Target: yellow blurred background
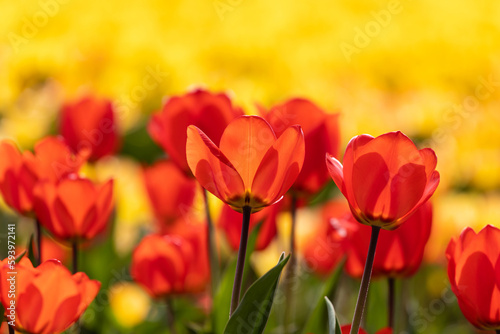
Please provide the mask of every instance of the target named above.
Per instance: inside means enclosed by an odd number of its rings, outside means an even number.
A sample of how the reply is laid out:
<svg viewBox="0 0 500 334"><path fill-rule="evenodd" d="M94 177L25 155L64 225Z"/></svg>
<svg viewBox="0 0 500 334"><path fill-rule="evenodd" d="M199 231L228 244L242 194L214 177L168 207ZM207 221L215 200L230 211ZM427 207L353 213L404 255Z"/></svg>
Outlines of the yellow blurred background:
<svg viewBox="0 0 500 334"><path fill-rule="evenodd" d="M465 225L477 228L489 223L500 226L500 72L500 1L491 0L437 1L426 0L310 1L220 0L148 1L46 0L9 2L0 0L0 136L14 138L21 147L28 148L38 139L53 129L59 106L64 101L89 92L112 98L115 102L122 133L131 132L161 106L165 97L183 93L192 86L203 85L212 90L230 91L237 103L243 105L248 113L255 113L255 102L269 106L294 96L308 97L327 110L341 110L342 151L350 138L361 133L376 135L389 131L401 130L423 146L432 146L437 152L442 181L434 198L436 218L428 253L428 260L443 261L445 248L451 236L457 235ZM135 199L133 205L118 211L119 221L149 220L144 214L145 201ZM117 171L127 181L122 187L138 187L133 179L139 177L137 162L125 160ZM132 203L127 191L118 193L118 203Z"/></svg>

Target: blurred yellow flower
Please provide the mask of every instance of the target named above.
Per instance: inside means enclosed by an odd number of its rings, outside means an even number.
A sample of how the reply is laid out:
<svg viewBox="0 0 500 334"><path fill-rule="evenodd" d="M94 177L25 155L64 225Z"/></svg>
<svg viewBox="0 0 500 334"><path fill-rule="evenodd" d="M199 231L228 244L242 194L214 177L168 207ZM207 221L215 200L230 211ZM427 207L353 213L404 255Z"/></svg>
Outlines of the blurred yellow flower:
<svg viewBox="0 0 500 334"><path fill-rule="evenodd" d="M134 283L124 282L120 282L110 288L109 299L110 297L110 306L113 314L116 320L121 326L129 328L133 327L144 321L148 314L151 306L151 300L147 293L141 288Z"/></svg>

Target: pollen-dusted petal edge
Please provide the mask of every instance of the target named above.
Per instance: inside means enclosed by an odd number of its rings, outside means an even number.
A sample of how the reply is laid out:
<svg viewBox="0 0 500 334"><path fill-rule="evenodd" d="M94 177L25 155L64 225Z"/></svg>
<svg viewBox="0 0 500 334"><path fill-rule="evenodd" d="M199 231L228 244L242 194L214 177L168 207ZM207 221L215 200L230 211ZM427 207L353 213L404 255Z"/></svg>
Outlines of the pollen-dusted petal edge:
<svg viewBox="0 0 500 334"><path fill-rule="evenodd" d="M240 116L229 124L222 135L219 149L205 133L195 126L191 125L188 129L186 150L189 167L202 186L236 210L241 212L243 207L248 206L255 212L280 200L296 179L303 165L305 152L304 138L300 126L291 126L277 139L270 125L262 118L258 116Z"/></svg>
<svg viewBox="0 0 500 334"><path fill-rule="evenodd" d="M354 137L347 146L342 165L338 160L327 154L326 163L332 178L348 201L354 215L359 222L370 225L376 225L388 230L396 228L401 224L416 210L429 199L438 186L440 177L436 170L437 158L431 149L418 150L411 140L401 132L397 131L384 134L375 138L368 135L362 135Z"/></svg>

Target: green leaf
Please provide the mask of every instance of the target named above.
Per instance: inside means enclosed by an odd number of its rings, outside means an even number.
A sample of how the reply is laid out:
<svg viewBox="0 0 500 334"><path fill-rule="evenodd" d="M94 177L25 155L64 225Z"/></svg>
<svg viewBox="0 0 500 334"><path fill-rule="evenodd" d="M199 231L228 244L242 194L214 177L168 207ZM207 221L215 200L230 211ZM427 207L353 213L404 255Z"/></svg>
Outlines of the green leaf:
<svg viewBox="0 0 500 334"><path fill-rule="evenodd" d="M218 287L217 293L214 297L212 318L213 324L213 333L221 333L229 319L230 307L232 291L236 269L236 258L228 264ZM250 257L255 247L259 231L262 223L260 221L252 230L249 236L247 247L246 260L245 258L244 281L247 275L250 261Z"/></svg>
<svg viewBox="0 0 500 334"><path fill-rule="evenodd" d="M338 320L336 317L336 313L333 305L331 301L325 296L324 298L327 305L328 314L329 334L341 334L341 331Z"/></svg>
<svg viewBox="0 0 500 334"><path fill-rule="evenodd" d="M30 237L27 249L27 254L29 259L33 265L34 266L38 266L36 258L34 254L34 237L32 234L31 237Z"/></svg>
<svg viewBox="0 0 500 334"><path fill-rule="evenodd" d="M327 328L327 320L328 316L327 311L324 306L324 301L323 297L328 296L332 297L338 285L339 279L342 272L345 261L346 260L342 260L337 266L334 272L330 277L325 284L321 294L315 307L312 311L302 333L326 333L328 329Z"/></svg>
<svg viewBox="0 0 500 334"><path fill-rule="evenodd" d="M225 327L224 334L235 334L244 332L250 334L260 334L264 331L271 309L275 293L280 277L282 271L291 256L289 255L284 259L284 252L280 257L278 264L260 278L248 289L240 303Z"/></svg>
<svg viewBox="0 0 500 334"><path fill-rule="evenodd" d="M21 260L27 253L27 250L25 250L15 258L15 263L18 264Z"/></svg>

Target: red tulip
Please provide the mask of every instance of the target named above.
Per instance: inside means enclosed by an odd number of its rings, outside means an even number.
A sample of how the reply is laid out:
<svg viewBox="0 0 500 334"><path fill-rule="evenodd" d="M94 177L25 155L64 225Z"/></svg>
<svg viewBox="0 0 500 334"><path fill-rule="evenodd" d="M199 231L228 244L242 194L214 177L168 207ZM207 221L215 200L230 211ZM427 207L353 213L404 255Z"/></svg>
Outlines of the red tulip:
<svg viewBox="0 0 500 334"><path fill-rule="evenodd" d="M379 237L378 245L374 261L372 277L408 277L416 273L421 264L426 244L429 239L432 225L432 206L430 202L427 202L410 216L406 222L397 229L393 231L381 230ZM355 229L349 238L349 249L345 269L350 276L361 279L367 255L371 232L371 228L365 225L357 224Z"/></svg>
<svg viewBox="0 0 500 334"><path fill-rule="evenodd" d="M440 179L439 174L435 169L437 161L434 151L428 148L419 151L410 139L399 131L384 134L375 138L368 135L362 135L354 137L347 146L342 165L338 160L327 154L327 166L333 179L348 201L353 214L358 221L364 224L377 226L390 230L395 229L407 219L423 204L429 199L437 187Z"/></svg>
<svg viewBox="0 0 500 334"><path fill-rule="evenodd" d="M68 178L56 183L48 181L43 181L38 183L34 190L34 209L36 214L42 225L57 237L63 239L91 239L105 229L113 207L113 198L112 193L113 181L111 180L102 185L97 185L86 179L80 178L72 179Z"/></svg>
<svg viewBox="0 0 500 334"><path fill-rule="evenodd" d="M14 143L6 140L0 142L0 190L6 203L20 214L29 214L33 209L33 189L36 183L41 180L50 180L54 182L77 172L80 167L86 161L89 152L84 150L74 155L61 137L46 137L36 144L34 150L34 154L28 151L21 153L17 148Z"/></svg>
<svg viewBox="0 0 500 334"><path fill-rule="evenodd" d="M277 136L280 136L289 126L297 124L301 126L304 133L305 147L305 155L304 164L300 173L292 188L298 191L308 194L316 194L330 179L326 166L323 162L326 151L337 157L339 149L340 135L338 120L339 113L331 114L327 113L321 109L312 102L306 99L295 98L272 108L265 116L266 120L270 123Z"/></svg>
<svg viewBox="0 0 500 334"><path fill-rule="evenodd" d="M260 251L268 247L268 246L275 237L277 232L276 222L277 216L280 210L279 205L275 205L266 208L251 216L250 221L250 231L260 222L262 222L255 246L255 250ZM233 210L228 206L224 204L219 220L218 226L222 228L230 245L233 250L237 251L239 247L242 229L242 214Z"/></svg>
<svg viewBox="0 0 500 334"><path fill-rule="evenodd" d="M345 325L341 326L341 333L344 334L349 334L352 326L349 324L350 325ZM367 332L360 328L358 333L361 334L367 334Z"/></svg>
<svg viewBox="0 0 500 334"><path fill-rule="evenodd" d="M195 125L207 134L217 146L219 143L223 132L227 125L235 118L244 114L241 109L234 106L228 96L222 93L213 93L199 89L181 96L177 96L170 98L164 106L162 110L153 116L148 126L148 131L154 141L162 147L176 165L188 175L191 174L186 158L186 130L189 125Z"/></svg>
<svg viewBox="0 0 500 334"><path fill-rule="evenodd" d="M208 257L206 249L206 227L202 225L194 225L188 226L184 225L179 233L162 236L154 234L145 237L133 252L131 268L131 274L134 280L140 284L154 297L162 297L173 294L194 293L202 292L206 287L209 281L209 270Z"/></svg>
<svg viewBox="0 0 500 334"><path fill-rule="evenodd" d="M0 274L2 282L0 286L1 292L1 300L8 320L14 320L9 315L11 314L9 308L11 304L15 303L15 329L20 332L34 334L51 334L63 332L76 322L96 296L100 287L100 282L89 279L85 273L79 272L73 275L58 260L49 260L34 268L28 258L24 257L15 267L17 274L11 275L12 271L6 260L2 261L2 267ZM11 285L3 283L15 276L15 293L10 293Z"/></svg>
<svg viewBox="0 0 500 334"><path fill-rule="evenodd" d="M349 324L350 325L345 325L341 327L341 330L342 334L349 334L351 330L351 325ZM393 332L394 331L390 328L385 328L376 332L376 334L392 334ZM367 334L367 332L362 329L360 329L358 333L361 334Z"/></svg>
<svg viewBox="0 0 500 334"><path fill-rule="evenodd" d="M244 207L250 207L254 213L279 201L295 181L302 167L305 151L303 134L300 126L291 126L277 139L271 127L263 118L256 116L240 116L231 122L224 131L218 148L214 143L204 132L195 126L189 126L186 150L189 167L202 186L237 211L242 212Z"/></svg>
<svg viewBox="0 0 500 334"><path fill-rule="evenodd" d="M348 242L348 238L358 224L354 220L348 206L343 202L334 201L328 204L322 209L322 221L305 243L303 253L304 260L312 270L318 274L325 276L329 275L346 253Z"/></svg>
<svg viewBox="0 0 500 334"><path fill-rule="evenodd" d="M193 205L197 185L195 180L189 178L183 173L170 161L163 161L155 163L152 167L143 168L144 181L153 211L160 226L164 229L170 226L181 217L185 215Z"/></svg>
<svg viewBox="0 0 500 334"><path fill-rule="evenodd" d="M89 96L76 101L69 103L63 106L61 114L60 127L60 133L66 140L72 149L76 152L83 148L87 148L91 150L91 160L96 160L104 156L113 154L118 148L119 140L114 112L112 104L110 100Z"/></svg>
<svg viewBox="0 0 500 334"><path fill-rule="evenodd" d="M461 234L459 238L453 238L450 242L446 251L448 262L448 275L452 290L456 296L461 310L470 323L482 330L500 330L500 229L489 224L476 234L471 228L466 228Z"/></svg>

